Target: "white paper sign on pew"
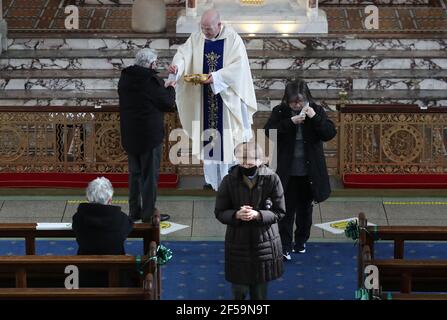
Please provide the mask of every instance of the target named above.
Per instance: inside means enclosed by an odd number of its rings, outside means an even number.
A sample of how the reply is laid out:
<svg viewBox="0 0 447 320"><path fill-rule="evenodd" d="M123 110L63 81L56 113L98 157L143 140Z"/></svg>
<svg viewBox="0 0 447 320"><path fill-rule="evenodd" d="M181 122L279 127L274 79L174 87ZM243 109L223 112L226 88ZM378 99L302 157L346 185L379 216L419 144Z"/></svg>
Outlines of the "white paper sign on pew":
<svg viewBox="0 0 447 320"><path fill-rule="evenodd" d="M186 228L190 227L189 226L176 223L167 221L164 221L160 223L160 234L165 235ZM72 228L72 224L70 223L37 223L36 226L36 230L71 230Z"/></svg>
<svg viewBox="0 0 447 320"><path fill-rule="evenodd" d="M354 220L358 222L358 218L350 218L346 219L338 220L319 224L315 224L315 226L324 230L330 232L334 234L344 234L344 231L349 222ZM368 222L368 226L375 226L375 224Z"/></svg>
<svg viewBox="0 0 447 320"><path fill-rule="evenodd" d="M36 228L36 230L71 230L72 228L72 223L37 223Z"/></svg>

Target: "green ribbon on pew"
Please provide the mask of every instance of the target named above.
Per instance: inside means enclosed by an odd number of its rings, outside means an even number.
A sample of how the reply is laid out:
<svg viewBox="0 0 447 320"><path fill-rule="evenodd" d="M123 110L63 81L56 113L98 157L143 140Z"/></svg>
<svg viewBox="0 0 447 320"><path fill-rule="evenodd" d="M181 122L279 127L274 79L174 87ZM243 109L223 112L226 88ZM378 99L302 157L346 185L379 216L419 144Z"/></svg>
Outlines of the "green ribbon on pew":
<svg viewBox="0 0 447 320"><path fill-rule="evenodd" d="M349 238L356 241L357 240L359 239L360 232L360 228L358 224L357 220L351 220L353 221L349 221L344 231L345 235Z"/></svg>
<svg viewBox="0 0 447 320"><path fill-rule="evenodd" d="M349 238L356 241L359 239L361 229L364 229L367 233L373 237L374 241L378 240L377 226L374 226L372 232L371 232L366 228L360 228L360 227L357 220L351 220L353 221L349 221L344 231L345 235Z"/></svg>
<svg viewBox="0 0 447 320"><path fill-rule="evenodd" d="M159 265L163 265L167 263L170 259L171 260L173 255L171 250L168 248L162 245L159 245L157 249L157 261Z"/></svg>
<svg viewBox="0 0 447 320"><path fill-rule="evenodd" d="M370 298L368 290L364 289L365 288L360 288L355 291L355 299L358 300L370 300Z"/></svg>
<svg viewBox="0 0 447 320"><path fill-rule="evenodd" d="M159 245L157 248L157 252L155 256L153 256L149 257L142 265L141 256L139 255L136 256L136 267L138 272L142 275L144 274L143 269L144 271L144 268L150 261L155 260L155 261L158 265L162 265L166 264L169 260L171 260L173 255L171 250L163 245Z"/></svg>

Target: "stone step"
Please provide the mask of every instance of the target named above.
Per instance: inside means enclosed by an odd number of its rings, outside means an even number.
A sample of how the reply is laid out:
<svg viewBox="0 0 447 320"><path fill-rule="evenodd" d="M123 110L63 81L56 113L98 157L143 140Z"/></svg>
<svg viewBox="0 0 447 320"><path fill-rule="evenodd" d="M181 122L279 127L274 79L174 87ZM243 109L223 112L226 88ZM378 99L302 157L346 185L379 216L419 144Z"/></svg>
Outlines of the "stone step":
<svg viewBox="0 0 447 320"><path fill-rule="evenodd" d="M320 51L324 52L334 50L341 51L348 50L362 50L380 52L398 51L396 52L416 51L447 50L447 44L444 35L428 37L423 35L406 34L392 35L385 34L378 38L372 35L352 35L343 36L339 35L307 36L300 35L296 36L271 35L267 36L242 36L248 50L264 50L287 51L291 50L310 51ZM186 41L187 36L175 34L170 36L165 34L82 34L73 35L50 33L46 35L38 34L20 34L14 33L9 35L8 50L32 51L37 50L100 50L106 51L111 50L134 50L146 47L163 50L174 49Z"/></svg>
<svg viewBox="0 0 447 320"><path fill-rule="evenodd" d="M423 78L395 78L377 79L365 78L357 79L343 78L333 79L329 78L313 79L307 79L303 77L311 90L322 90L327 89L336 90L340 90L344 89L348 91L353 90L392 90L397 89L420 90L447 90L447 82L443 76L437 79L431 77ZM114 78L95 78L93 75L89 78L65 78L55 74L52 78L10 78L7 76L3 79L0 78L0 89L7 90L15 90L19 89L32 90L77 90L81 91L88 90L116 90L119 81L118 77ZM286 85L289 80L286 78L272 78L268 79L260 78L256 78L253 80L255 89L269 89L284 90Z"/></svg>
<svg viewBox="0 0 447 320"><path fill-rule="evenodd" d="M289 56L282 58L273 58L269 57L257 58L250 58L250 66L252 70L275 70L279 69L288 70L304 70L308 69L317 70L347 70L412 69L426 70L433 69L447 69L447 58L401 58L378 58L374 57L362 58L340 58L336 57L328 58L305 58L294 56ZM115 69L119 70L134 63L134 58L59 58L55 59L45 58L16 58L6 59L0 58L0 70L26 70L30 69L51 70L57 70L64 69L68 70L81 69ZM166 69L173 59L160 57L159 64L160 69Z"/></svg>
<svg viewBox="0 0 447 320"><path fill-rule="evenodd" d="M359 70L318 70L286 70L282 69L272 70L264 70L256 69L251 71L254 79L291 79L295 78L316 79L390 79L403 78L407 79L428 78L434 78L434 79L447 77L447 69L428 69L430 70L418 69L414 70L410 69ZM14 70L0 71L0 79L53 79L57 78L74 79L113 79L120 78L121 70L88 69L76 69L62 70ZM160 76L165 79L168 75L166 70L160 70Z"/></svg>
<svg viewBox="0 0 447 320"><path fill-rule="evenodd" d="M81 91L73 90L2 90L0 93L0 100L15 100L38 99L117 99L118 95L116 90L85 90ZM348 94L350 100L375 99L400 99L404 100L413 99L422 99L433 100L440 99L447 100L447 90L358 90L354 90ZM271 100L278 101L282 99L284 91L282 90L269 89L265 90L256 90L256 97L261 101L269 101ZM315 99L322 100L338 100L338 96L339 90L312 90L312 94Z"/></svg>
<svg viewBox="0 0 447 320"><path fill-rule="evenodd" d="M447 58L447 50L416 50L412 51L400 50L391 50L387 51L383 50L302 50L247 50L248 57L252 59L261 59L265 58L278 59L299 58L331 59L335 58L344 59L354 59L373 58L382 59L386 58L390 59L443 58ZM55 59L78 58L110 58L133 59L138 49L116 50L85 49L61 50L42 49L36 50L14 50L10 49L0 55L0 59ZM156 49L158 54L159 58L172 58L176 51L175 49Z"/></svg>
<svg viewBox="0 0 447 320"><path fill-rule="evenodd" d="M45 98L41 99L0 99L0 107L27 107L33 110L36 108L48 106L70 106L93 107L101 106L118 105L119 103L118 99L78 98L69 98L65 99L61 98ZM353 104L378 105L376 104L391 105L399 104L408 105L417 105L423 107L447 107L447 99L405 99L383 98L379 98L373 99L359 99L349 100L348 103ZM258 111L270 112L272 108L280 104L281 100L258 100ZM338 99L328 99L320 100L316 99L317 102L327 107L328 110L335 110L337 105L340 103Z"/></svg>

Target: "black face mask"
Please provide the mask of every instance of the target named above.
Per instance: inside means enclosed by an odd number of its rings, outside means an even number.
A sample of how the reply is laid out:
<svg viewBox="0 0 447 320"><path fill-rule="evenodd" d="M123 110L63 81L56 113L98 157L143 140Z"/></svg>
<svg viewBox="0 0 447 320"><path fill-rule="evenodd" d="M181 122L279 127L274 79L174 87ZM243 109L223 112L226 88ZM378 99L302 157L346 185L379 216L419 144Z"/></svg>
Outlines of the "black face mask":
<svg viewBox="0 0 447 320"><path fill-rule="evenodd" d="M248 177L250 176L254 176L256 172L257 168L257 166L254 166L250 168L245 168L241 166L240 169L241 169L241 173L246 176Z"/></svg>

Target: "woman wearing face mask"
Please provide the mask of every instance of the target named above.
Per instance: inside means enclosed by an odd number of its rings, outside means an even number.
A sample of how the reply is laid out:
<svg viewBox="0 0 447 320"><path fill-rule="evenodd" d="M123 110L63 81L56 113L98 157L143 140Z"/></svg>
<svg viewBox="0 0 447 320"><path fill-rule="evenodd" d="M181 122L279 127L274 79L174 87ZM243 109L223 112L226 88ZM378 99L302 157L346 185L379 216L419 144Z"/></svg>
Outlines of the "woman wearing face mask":
<svg viewBox="0 0 447 320"><path fill-rule="evenodd" d="M291 252L306 253L306 243L309 239L312 222L313 201L321 202L327 199L331 192L323 148L323 142L328 141L336 136L336 129L332 121L328 119L324 109L314 102L306 83L300 79L287 84L282 103L274 108L264 128L268 137L270 130L277 130L276 150L277 154L277 172L284 188L286 205L286 216L280 223L280 230L284 260L291 260ZM295 242L293 245L293 229L294 219L296 226L294 237Z"/></svg>
<svg viewBox="0 0 447 320"><path fill-rule="evenodd" d="M216 218L222 223L227 225L225 240L225 279L232 283L233 298L237 300L243 300L250 294L251 300L263 300L267 298L267 282L280 277L283 272L282 249L278 226L278 221L284 216L285 206L282 186L278 176L270 169L262 164L262 150L255 143L242 143L236 147L235 151L239 164L231 168L228 174L224 178L219 188L216 200L215 211Z"/></svg>

